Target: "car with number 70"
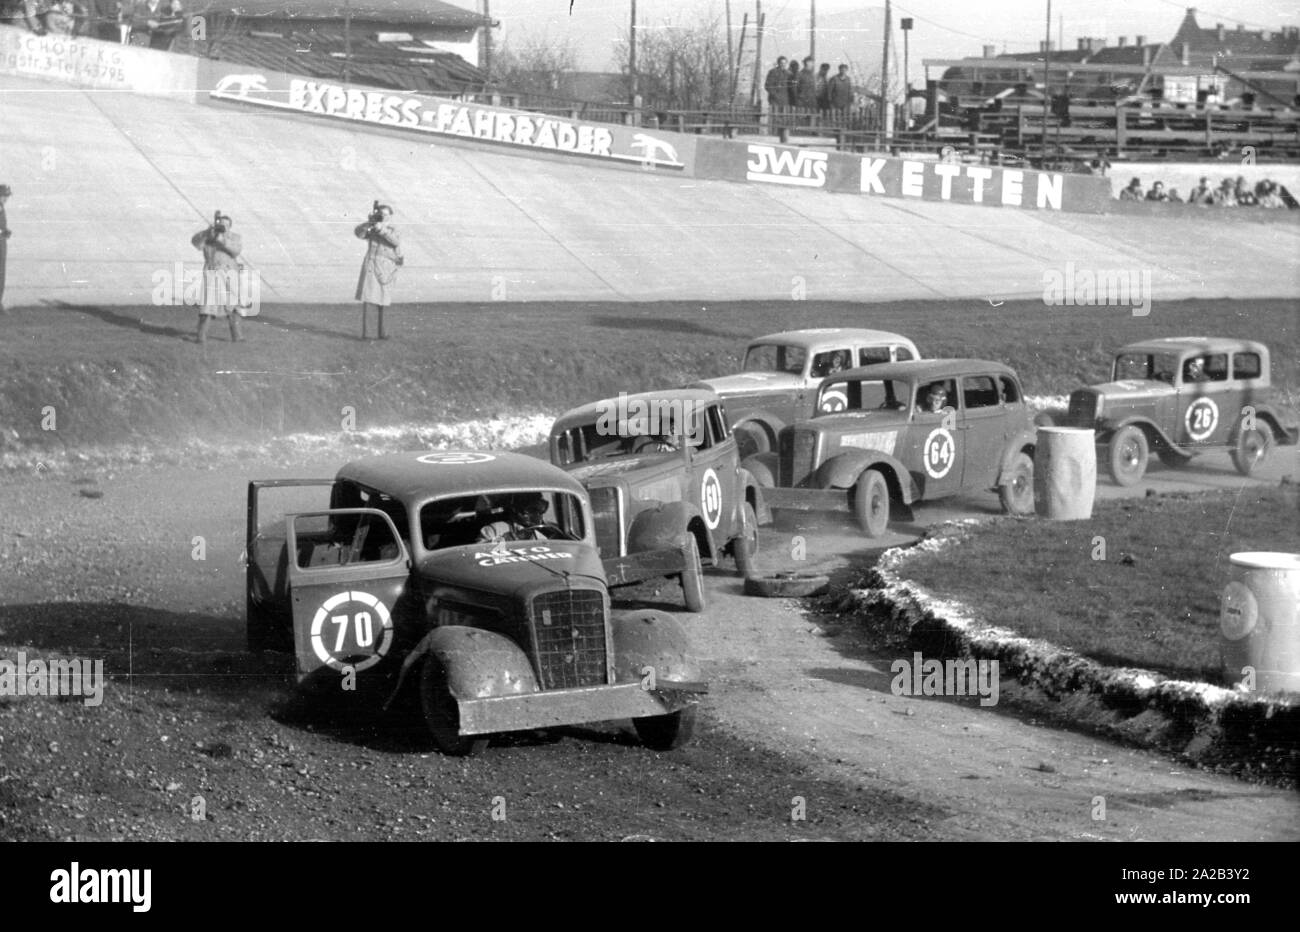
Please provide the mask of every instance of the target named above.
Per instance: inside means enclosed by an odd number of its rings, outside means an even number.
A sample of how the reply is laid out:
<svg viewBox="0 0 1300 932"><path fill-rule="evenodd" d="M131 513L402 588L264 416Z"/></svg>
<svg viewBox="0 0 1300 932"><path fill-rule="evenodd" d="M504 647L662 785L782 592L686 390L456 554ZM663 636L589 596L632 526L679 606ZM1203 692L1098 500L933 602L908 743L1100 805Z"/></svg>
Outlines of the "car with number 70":
<svg viewBox="0 0 1300 932"><path fill-rule="evenodd" d="M383 709L418 707L439 749L452 756L481 752L491 734L616 719L630 719L644 743L659 750L679 747L693 734L697 697L707 690L680 623L662 610L611 611L590 505L581 484L548 463L519 454L471 451L441 451L371 456L346 464L333 479L253 480L248 487L246 559L247 634L250 650L281 649L294 652L300 690L332 689L336 696L376 699Z"/></svg>
<svg viewBox="0 0 1300 932"><path fill-rule="evenodd" d="M891 517L908 517L914 503L982 489L996 490L1006 513L1025 516L1034 512L1034 458L1036 434L1016 372L1001 363L967 358L886 363L849 370L824 380L820 392L837 392L844 398L835 411L819 413L782 429L776 451L747 457L744 465L764 487L765 500L772 509L835 510L849 507L867 537L882 536Z"/></svg>

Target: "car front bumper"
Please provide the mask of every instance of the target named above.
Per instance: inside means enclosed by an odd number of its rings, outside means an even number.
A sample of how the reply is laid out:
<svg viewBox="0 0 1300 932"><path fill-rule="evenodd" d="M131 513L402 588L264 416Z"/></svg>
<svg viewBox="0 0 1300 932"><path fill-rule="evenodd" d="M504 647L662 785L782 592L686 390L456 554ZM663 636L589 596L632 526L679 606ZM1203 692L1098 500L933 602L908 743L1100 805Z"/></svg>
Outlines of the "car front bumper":
<svg viewBox="0 0 1300 932"><path fill-rule="evenodd" d="M705 683L672 683L660 681L654 689L646 690L641 682L548 691L458 701L460 735L472 735L534 729L618 719L629 719L668 714L679 710L697 701L697 695L708 691Z"/></svg>

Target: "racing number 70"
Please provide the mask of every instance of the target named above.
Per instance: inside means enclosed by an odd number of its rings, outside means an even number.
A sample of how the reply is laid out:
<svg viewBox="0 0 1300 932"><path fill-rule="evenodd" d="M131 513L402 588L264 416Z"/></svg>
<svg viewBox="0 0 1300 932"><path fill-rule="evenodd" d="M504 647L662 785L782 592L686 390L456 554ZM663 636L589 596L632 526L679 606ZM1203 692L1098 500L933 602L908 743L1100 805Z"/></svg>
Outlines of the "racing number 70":
<svg viewBox="0 0 1300 932"><path fill-rule="evenodd" d="M336 642L333 652L337 653L343 651L350 620L354 621L356 643L358 647L370 647L374 641L372 618L370 613L366 611L359 611L350 619L348 615L335 615L330 617L330 621L338 626Z"/></svg>

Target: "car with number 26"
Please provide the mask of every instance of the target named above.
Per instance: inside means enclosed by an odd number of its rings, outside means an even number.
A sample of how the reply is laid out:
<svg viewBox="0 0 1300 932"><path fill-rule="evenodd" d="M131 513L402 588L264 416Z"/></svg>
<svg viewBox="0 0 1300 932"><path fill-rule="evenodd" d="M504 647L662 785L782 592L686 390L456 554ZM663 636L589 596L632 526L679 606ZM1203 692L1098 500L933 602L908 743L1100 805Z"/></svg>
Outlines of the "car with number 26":
<svg viewBox="0 0 1300 932"><path fill-rule="evenodd" d="M1016 372L999 362L950 358L883 364L851 370L826 380L821 391L837 390L845 394L842 408L805 419L781 430L776 451L746 458L745 466L765 488L764 495L771 509L838 510L848 506L869 538L884 534L891 516L909 518L912 504L983 489L996 491L1005 512L1023 516L1034 512L1033 470L1036 434Z"/></svg>
<svg viewBox="0 0 1300 932"><path fill-rule="evenodd" d="M680 624L669 614L655 610L613 611L596 545L595 524L584 488L563 471L535 458L503 452L445 451L370 456L348 463L331 479L253 480L248 487L246 561L247 632L250 649L283 649L295 653L299 689L375 700L374 707L419 709L439 749L454 756L478 753L494 733L629 718L645 744L658 749L676 748L691 738L699 693L707 691Z"/></svg>

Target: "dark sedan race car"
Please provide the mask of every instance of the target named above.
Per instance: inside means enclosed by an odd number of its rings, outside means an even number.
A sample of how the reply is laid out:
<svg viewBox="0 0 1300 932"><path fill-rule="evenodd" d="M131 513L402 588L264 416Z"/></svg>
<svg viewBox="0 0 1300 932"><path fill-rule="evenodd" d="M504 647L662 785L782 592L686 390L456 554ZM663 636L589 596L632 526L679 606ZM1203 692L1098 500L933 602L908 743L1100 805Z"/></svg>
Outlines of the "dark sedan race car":
<svg viewBox="0 0 1300 932"><path fill-rule="evenodd" d="M652 610L612 612L588 498L581 485L561 470L530 457L506 453L447 451L374 456L348 463L333 480L256 480L249 483L247 538L247 629L250 649L292 649L300 687L324 687L384 699L385 710L416 697L437 746L446 754L467 755L483 750L491 733L630 718L643 742L656 749L672 749L690 740L699 694L707 691L682 629L672 615ZM314 487L328 493L328 508L283 514L267 504L272 496L300 497Z"/></svg>

